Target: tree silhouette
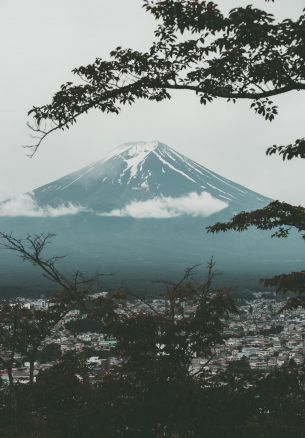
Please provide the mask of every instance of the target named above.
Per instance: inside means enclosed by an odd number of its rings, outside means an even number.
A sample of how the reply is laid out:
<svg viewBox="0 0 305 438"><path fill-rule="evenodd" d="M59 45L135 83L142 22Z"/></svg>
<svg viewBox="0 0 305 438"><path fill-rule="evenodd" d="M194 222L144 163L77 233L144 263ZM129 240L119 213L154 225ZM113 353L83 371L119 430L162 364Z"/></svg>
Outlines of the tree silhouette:
<svg viewBox="0 0 305 438"><path fill-rule="evenodd" d="M37 134L37 142L30 147L30 153L34 154L44 138L51 133L60 129L67 129L76 122L78 117L92 109L97 109L106 113L119 113L123 105L132 104L140 98L158 102L170 98L173 90L194 92L204 105L217 99L225 99L234 103L237 99L246 99L251 101L251 108L267 120L272 121L277 112L277 108L270 99L274 96L305 89L304 49L305 45L304 23L305 13L301 14L295 21L288 19L278 22L273 15L251 6L234 8L225 16L214 2L182 0L143 0L143 6L157 21L155 39L147 53L119 47L110 52L110 57L105 60L98 58L91 64L73 69L77 81L63 84L60 89L54 96L51 103L40 107L33 107L29 112L33 122L29 125ZM304 157L304 138L288 146L273 146L267 150L268 155L277 152L285 159L290 159L296 156Z"/></svg>
<svg viewBox="0 0 305 438"><path fill-rule="evenodd" d="M39 354L39 350L52 331L72 309L84 308L86 300L96 281L96 277L88 278L83 275L77 270L70 279L65 276L57 269L57 263L62 257L55 256L45 257L44 253L52 238L51 234L28 235L25 239L19 239L12 235L0 232L0 246L5 249L16 252L22 259L40 268L44 276L56 285L56 292L48 297L48 305L45 309L28 308L18 301L11 302L6 300L0 301L0 363L6 370L8 374L10 385L14 385L12 370L17 352L29 361L30 365L29 379L32 385L34 379L34 364Z"/></svg>

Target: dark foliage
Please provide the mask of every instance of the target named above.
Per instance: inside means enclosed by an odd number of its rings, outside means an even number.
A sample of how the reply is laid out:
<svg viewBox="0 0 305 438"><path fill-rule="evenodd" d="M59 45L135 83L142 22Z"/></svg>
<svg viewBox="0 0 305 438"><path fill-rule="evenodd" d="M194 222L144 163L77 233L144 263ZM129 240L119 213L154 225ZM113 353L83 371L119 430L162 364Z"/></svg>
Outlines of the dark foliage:
<svg viewBox="0 0 305 438"><path fill-rule="evenodd" d="M74 320L72 320L67 323L66 324L66 328L71 331L71 332L76 334L78 333L95 332L99 332L100 330L100 324L94 320L87 317L83 318L78 318Z"/></svg>
<svg viewBox="0 0 305 438"><path fill-rule="evenodd" d="M244 360L232 364L226 372L216 376L202 375L196 378L181 376L172 378L174 372L169 368L152 367L155 373L151 374L124 373L119 369L105 375L97 385L88 384L86 368L80 359L70 354L56 366L40 375L33 387L21 385L16 387L15 394L18 404L14 413L9 392L0 390L1 405L0 430L3 436L21 438L40 437L51 438L82 438L87 435L93 438L104 437L165 437L176 438L209 436L211 438L233 437L268 438L302 438L305 423L304 370L291 366L262 375L252 371Z"/></svg>
<svg viewBox="0 0 305 438"><path fill-rule="evenodd" d="M50 343L45 346L38 352L37 356L37 360L42 363L51 362L57 361L57 360L61 358L62 354L61 355L61 350L59 345L55 343Z"/></svg>
<svg viewBox="0 0 305 438"><path fill-rule="evenodd" d="M33 119L30 126L36 134L37 142L30 147L30 153L34 154L42 141L48 134L60 129L67 129L76 122L78 117L94 108L106 113L119 113L122 106L133 103L140 98L158 102L171 97L172 90L184 90L194 92L204 105L219 98L234 102L238 99L248 99L252 101L251 108L267 120L272 121L277 113L277 108L270 99L274 96L305 89L305 17L304 13L295 20L287 19L277 23L273 15L249 5L231 10L228 15L224 15L215 2L182 0L143 0L143 8L154 16L158 23L155 33L155 39L147 53L119 47L115 48L106 60L99 58L89 65L76 68L72 71L77 77L76 81L63 84L60 89L54 96L50 104L33 108L29 112ZM295 156L303 156L304 139L296 141L295 145L268 148L268 154L278 152L285 158L290 159Z"/></svg>
<svg viewBox="0 0 305 438"><path fill-rule="evenodd" d="M236 215L228 223L217 223L212 226L208 227L208 232L214 233L225 232L231 230L240 232L244 231L253 226L261 230L275 230L271 237L285 238L289 236L290 231L294 228L300 233L303 239L305 239L305 208L301 206L293 206L284 202L274 201L264 208L249 212L242 212ZM305 290L305 271L277 275L268 279L262 279L261 281L265 286L275 288L277 292L293 292L299 294L304 294ZM296 299L294 305L304 305L303 299ZM289 305L292 305L294 299L290 299Z"/></svg>
<svg viewBox="0 0 305 438"><path fill-rule="evenodd" d="M215 233L232 230L240 232L247 230L249 227L253 226L261 230L276 230L272 237L287 237L291 228L296 228L301 234L303 239L305 239L305 208L301 206L293 206L284 202L274 201L264 208L249 212L242 212L237 214L228 223L217 223L214 225L207 228L208 232Z"/></svg>

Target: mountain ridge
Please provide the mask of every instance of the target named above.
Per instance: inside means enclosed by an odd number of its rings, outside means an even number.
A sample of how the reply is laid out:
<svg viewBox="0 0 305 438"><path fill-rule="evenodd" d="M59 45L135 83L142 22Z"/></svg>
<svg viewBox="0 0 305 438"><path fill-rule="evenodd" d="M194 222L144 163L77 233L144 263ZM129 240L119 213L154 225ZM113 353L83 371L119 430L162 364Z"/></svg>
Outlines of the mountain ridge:
<svg viewBox="0 0 305 438"><path fill-rule="evenodd" d="M199 164L161 142L155 140L151 142L131 142L122 144L109 153L105 157L63 177L34 190L33 195L40 205L49 204L53 207L57 205L77 202L94 211L105 213L121 207L128 202L149 200L158 197L179 197L194 193L199 194L203 192L209 193L212 197L227 203L235 213L242 209L249 209L262 207L272 200L227 179Z"/></svg>

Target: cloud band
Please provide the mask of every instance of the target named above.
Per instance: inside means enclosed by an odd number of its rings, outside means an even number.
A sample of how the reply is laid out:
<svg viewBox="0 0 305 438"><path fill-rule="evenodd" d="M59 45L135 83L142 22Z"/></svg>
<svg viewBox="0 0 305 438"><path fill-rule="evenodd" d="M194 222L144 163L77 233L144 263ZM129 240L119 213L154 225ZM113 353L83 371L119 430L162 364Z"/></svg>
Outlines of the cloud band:
<svg viewBox="0 0 305 438"><path fill-rule="evenodd" d="M49 205L43 206L39 206L33 197L31 193L25 193L27 194L18 195L0 203L0 216L15 217L19 216L28 217L56 217L68 215L73 215L77 214L81 212L88 211L85 207L79 205L75 205L71 203L65 204L67 205L62 204L56 207L53 207Z"/></svg>
<svg viewBox="0 0 305 438"><path fill-rule="evenodd" d="M226 208L228 204L220 200L213 197L208 192L203 192L199 194L195 192L192 192L187 195L179 197L156 197L152 199L144 201L134 201L128 204L123 209L115 209L106 213L101 213L98 215L105 216L128 217L141 218L171 218L186 215L197 217L207 217Z"/></svg>

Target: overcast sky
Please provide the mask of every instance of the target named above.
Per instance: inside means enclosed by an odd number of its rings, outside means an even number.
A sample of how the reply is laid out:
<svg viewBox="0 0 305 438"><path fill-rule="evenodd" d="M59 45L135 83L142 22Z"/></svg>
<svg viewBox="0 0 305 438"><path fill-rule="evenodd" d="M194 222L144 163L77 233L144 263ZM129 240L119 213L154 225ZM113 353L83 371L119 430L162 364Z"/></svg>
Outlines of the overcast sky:
<svg viewBox="0 0 305 438"><path fill-rule="evenodd" d="M305 183L304 160L283 163L278 157L265 157L265 149L272 144L287 144L296 139L305 136L305 98L301 93L288 94L277 99L281 111L272 125L253 113L245 101L234 105L220 101L206 107L200 105L196 96L186 92L175 94L171 101L160 103L137 102L133 107L127 107L117 116L93 112L79 120L78 124L68 131L51 135L43 144L34 158L28 159L22 145L30 143L29 132L25 124L27 111L34 105L38 106L48 102L61 83L71 80L71 68L92 62L97 56L105 58L110 50L119 45L141 50L148 48L153 38L154 21L141 7L141 0L51 0L0 0L0 45L1 61L0 102L1 113L0 136L1 155L0 164L0 197L27 191L51 181L100 158L117 145L125 142L157 139L218 173L267 196L295 203L305 203ZM226 9L238 5L251 3L268 8L280 18L295 17L303 10L305 0L276 0L275 4L267 4L262 0L245 1L241 0L221 0Z"/></svg>

